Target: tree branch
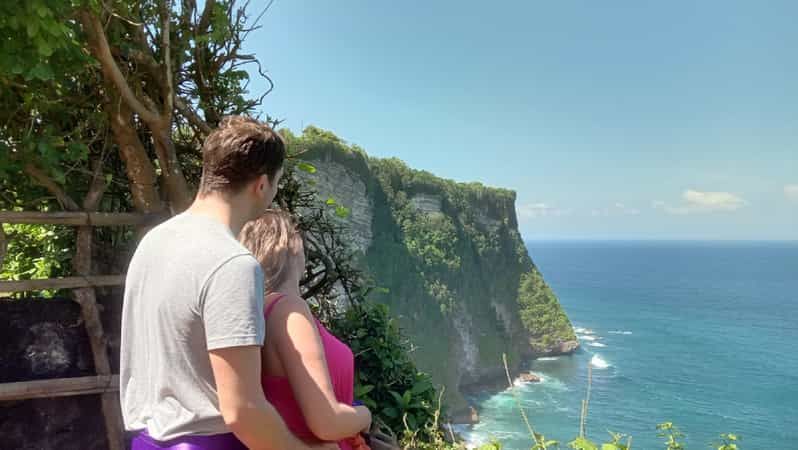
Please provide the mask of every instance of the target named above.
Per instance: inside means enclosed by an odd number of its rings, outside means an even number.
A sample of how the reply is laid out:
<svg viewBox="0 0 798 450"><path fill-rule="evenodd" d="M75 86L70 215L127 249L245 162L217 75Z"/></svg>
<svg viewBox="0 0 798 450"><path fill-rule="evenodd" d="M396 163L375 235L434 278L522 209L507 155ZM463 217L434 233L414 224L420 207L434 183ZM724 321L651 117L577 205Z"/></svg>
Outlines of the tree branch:
<svg viewBox="0 0 798 450"><path fill-rule="evenodd" d="M216 0L208 0L205 5L203 12L197 27L198 33L207 33L208 29L210 25L211 16L214 8L216 4Z"/></svg>
<svg viewBox="0 0 798 450"><path fill-rule="evenodd" d="M87 11L84 10L79 13L79 17L89 40L91 50L93 55L100 63L104 74L113 84L119 91L122 97L135 113L137 113L143 120L149 124L156 124L161 121L161 117L155 112L146 107L136 96L128 84L124 76L117 65L111 53L109 45L102 25L98 17Z"/></svg>
<svg viewBox="0 0 798 450"><path fill-rule="evenodd" d="M181 97L175 97L175 105L178 111L193 125L206 135L211 134L212 128L187 104Z"/></svg>
<svg viewBox="0 0 798 450"><path fill-rule="evenodd" d="M24 166L23 171L35 181L36 183L45 188L53 194L63 209L69 211L81 211L80 207L56 182L40 169L31 163L26 163Z"/></svg>
<svg viewBox="0 0 798 450"><path fill-rule="evenodd" d="M92 160L93 171L89 189L83 202L83 209L86 211L96 211L99 205L101 199L105 192L107 185L102 173L104 164L101 157Z"/></svg>
<svg viewBox="0 0 798 450"><path fill-rule="evenodd" d="M162 24L161 36L162 38L162 49L164 56L164 77L166 82L164 96L164 103L162 111L162 119L167 122L171 122L171 118L174 110L174 92L171 53L170 34L171 10L171 0L162 0L161 8Z"/></svg>

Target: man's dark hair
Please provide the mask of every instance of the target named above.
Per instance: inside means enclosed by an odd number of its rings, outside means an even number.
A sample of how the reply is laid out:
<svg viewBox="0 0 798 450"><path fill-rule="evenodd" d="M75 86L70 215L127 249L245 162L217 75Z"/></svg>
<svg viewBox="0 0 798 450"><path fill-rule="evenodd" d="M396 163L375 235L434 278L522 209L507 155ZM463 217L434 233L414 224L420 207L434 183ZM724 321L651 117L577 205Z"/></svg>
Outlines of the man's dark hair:
<svg viewBox="0 0 798 450"><path fill-rule="evenodd" d="M248 183L265 173L272 183L277 173L282 166L286 155L285 143L281 136L266 124L245 116L228 116L223 119L218 128L207 137L202 147L203 167L199 190L199 195L206 195L212 192L237 193Z"/></svg>

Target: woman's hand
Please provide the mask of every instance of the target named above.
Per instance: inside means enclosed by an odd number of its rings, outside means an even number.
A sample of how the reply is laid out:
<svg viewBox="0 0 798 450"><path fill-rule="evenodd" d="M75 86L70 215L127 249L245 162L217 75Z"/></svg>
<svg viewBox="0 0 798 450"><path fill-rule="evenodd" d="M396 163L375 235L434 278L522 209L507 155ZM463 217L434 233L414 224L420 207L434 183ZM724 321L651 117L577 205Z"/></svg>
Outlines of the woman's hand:
<svg viewBox="0 0 798 450"><path fill-rule="evenodd" d="M372 416L370 411L367 407L362 405L355 406L358 416L363 418L365 425L361 432L365 433L369 432L371 426L372 420Z"/></svg>
<svg viewBox="0 0 798 450"><path fill-rule="evenodd" d="M347 441L353 450L371 450L362 435L358 434L357 436L347 439Z"/></svg>

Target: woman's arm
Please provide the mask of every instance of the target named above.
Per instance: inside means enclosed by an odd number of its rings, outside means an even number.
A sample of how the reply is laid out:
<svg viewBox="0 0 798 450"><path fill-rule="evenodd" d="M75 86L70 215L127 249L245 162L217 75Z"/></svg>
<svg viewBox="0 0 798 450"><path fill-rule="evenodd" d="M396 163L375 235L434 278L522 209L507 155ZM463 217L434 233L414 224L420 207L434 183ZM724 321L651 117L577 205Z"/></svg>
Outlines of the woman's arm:
<svg viewBox="0 0 798 450"><path fill-rule="evenodd" d="M220 409L225 423L236 436L252 450L275 450L279 449L310 450L317 447L309 447L291 434L275 409L264 398L260 381L260 348L253 346L246 346L211 350L209 355L218 392Z"/></svg>
<svg viewBox="0 0 798 450"><path fill-rule="evenodd" d="M271 316L268 340L274 345L281 363L310 430L319 438L326 441L336 441L353 436L370 426L371 415L368 409L362 406L354 407L338 402L330 379L323 346L315 321L305 301L295 297L287 297L274 307Z"/></svg>

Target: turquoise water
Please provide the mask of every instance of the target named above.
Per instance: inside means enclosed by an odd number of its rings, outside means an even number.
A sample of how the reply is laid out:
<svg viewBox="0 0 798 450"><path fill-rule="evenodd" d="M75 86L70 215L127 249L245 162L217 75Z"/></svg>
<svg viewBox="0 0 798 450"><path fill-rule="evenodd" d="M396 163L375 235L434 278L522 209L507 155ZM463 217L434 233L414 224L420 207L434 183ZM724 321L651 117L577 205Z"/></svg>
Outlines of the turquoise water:
<svg viewBox="0 0 798 450"><path fill-rule="evenodd" d="M573 356L531 361L528 368L544 377L541 384L519 384L516 389L533 425L547 436L565 442L578 433L580 402L586 391L588 365L593 364L593 381L587 429L589 438L604 439L608 430L632 434L635 449L664 449L654 427L659 422L674 421L686 435L687 449L708 449L722 431L741 434L743 450L798 449L798 243L602 242L528 242L530 253L577 328L584 349ZM482 421L465 435L474 443L492 436L502 439L507 449L528 449L530 440L510 392L475 397Z"/></svg>

